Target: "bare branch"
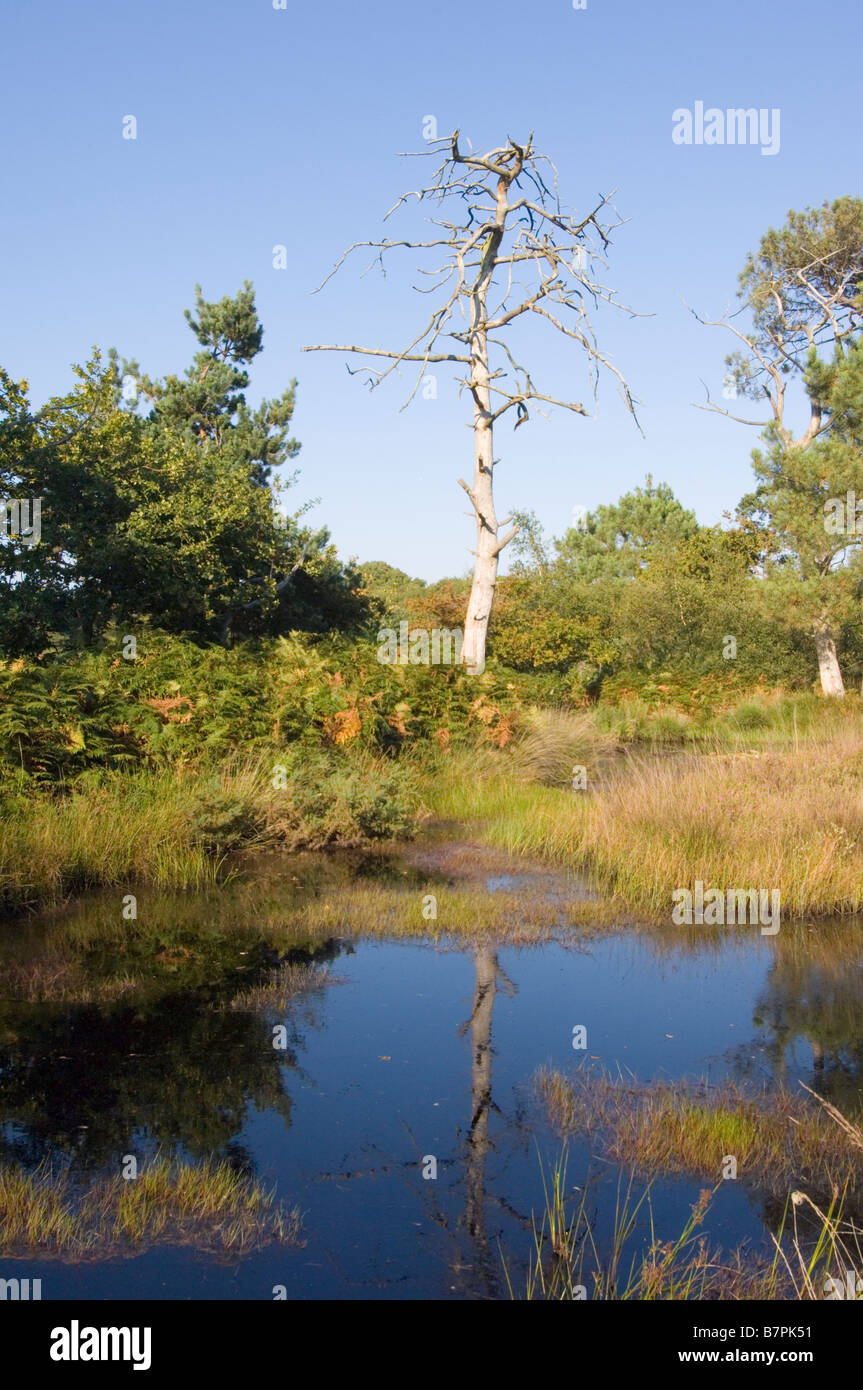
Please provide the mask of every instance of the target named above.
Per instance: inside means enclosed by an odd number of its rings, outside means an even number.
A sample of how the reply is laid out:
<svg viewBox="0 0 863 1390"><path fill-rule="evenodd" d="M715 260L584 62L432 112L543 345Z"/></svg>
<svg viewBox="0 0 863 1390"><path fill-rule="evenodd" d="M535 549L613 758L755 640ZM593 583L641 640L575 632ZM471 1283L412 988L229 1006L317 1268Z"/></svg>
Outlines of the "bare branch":
<svg viewBox="0 0 863 1390"><path fill-rule="evenodd" d="M502 550L509 544L521 528L519 524L515 524L511 529L497 544L494 550L495 556L499 555Z"/></svg>
<svg viewBox="0 0 863 1390"><path fill-rule="evenodd" d="M458 483L465 491L469 497L473 505L475 513L482 526L487 530L492 531L496 534L497 527L492 525L480 508L474 492L463 479L459 478Z"/></svg>
<svg viewBox="0 0 863 1390"><path fill-rule="evenodd" d="M377 356L394 359L398 361L436 362L451 361L457 361L469 364L471 358L454 354L432 354L418 355L405 352L399 353L383 350L369 349L353 346L331 345L309 345L301 347L301 351L334 351L351 353L360 355Z"/></svg>

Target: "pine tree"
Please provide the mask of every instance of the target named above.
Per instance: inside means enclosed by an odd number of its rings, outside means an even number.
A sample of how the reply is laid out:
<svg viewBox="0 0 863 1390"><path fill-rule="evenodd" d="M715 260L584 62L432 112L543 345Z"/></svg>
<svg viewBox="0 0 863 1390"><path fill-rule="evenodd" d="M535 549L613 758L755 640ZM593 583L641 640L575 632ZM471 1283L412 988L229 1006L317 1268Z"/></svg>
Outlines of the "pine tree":
<svg viewBox="0 0 863 1390"><path fill-rule="evenodd" d="M150 420L172 435L187 435L205 452L215 451L245 469L253 481L264 487L270 480L272 471L297 455L301 444L288 433L295 405L296 382L295 378L278 399L262 401L255 411L249 409L244 394L250 383L248 367L263 348L263 327L258 319L252 284L247 281L237 295L214 302L204 301L199 284L195 288L195 312L185 309L184 314L201 347L183 378L170 375L159 381L143 376L140 389L153 403ZM125 362L124 372L137 377L136 362Z"/></svg>

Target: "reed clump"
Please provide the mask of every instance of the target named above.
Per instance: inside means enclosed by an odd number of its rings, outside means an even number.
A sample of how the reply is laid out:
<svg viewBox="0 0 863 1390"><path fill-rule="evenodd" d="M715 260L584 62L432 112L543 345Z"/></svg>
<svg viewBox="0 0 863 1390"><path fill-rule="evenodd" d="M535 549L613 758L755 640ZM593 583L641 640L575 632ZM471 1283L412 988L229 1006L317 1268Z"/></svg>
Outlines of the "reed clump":
<svg viewBox="0 0 863 1390"><path fill-rule="evenodd" d="M209 1159L197 1165L170 1161L158 1155L145 1164L136 1178L116 1176L99 1180L79 1192L67 1173L55 1174L44 1166L30 1174L6 1164L0 1165L0 1252L7 1257L34 1256L73 1259L103 1259L115 1254L138 1253L156 1243L189 1246L207 1253L240 1254L270 1243L295 1246L302 1243L300 1211L277 1204L273 1193L224 1162Z"/></svg>
<svg viewBox="0 0 863 1390"><path fill-rule="evenodd" d="M793 1186L809 1185L828 1194L835 1189L857 1194L863 1187L863 1143L858 1129L849 1121L837 1122L824 1106L780 1089L753 1096L729 1080L718 1085L655 1082L641 1086L586 1069L569 1078L558 1072L540 1068L535 1082L552 1127L563 1137L579 1133L598 1140L607 1159L632 1165L647 1176L684 1175L712 1182L721 1180L726 1158L734 1157L737 1178L771 1194L785 1196Z"/></svg>
<svg viewBox="0 0 863 1390"><path fill-rule="evenodd" d="M539 856L585 875L596 892L652 920L670 922L674 891L702 882L706 887L779 889L782 919L857 912L863 909L863 726L855 714L842 723L825 713L823 724L815 720L794 738L782 725L762 747L742 747L739 733L701 740L697 748L677 752L637 750L624 753L609 768L607 744L592 745L584 736L589 726L580 720L577 733L584 740L573 765L585 768L584 787L548 785L511 774L516 764L499 761L480 773L456 762L426 790L427 799L437 816L470 822L481 838L512 853Z"/></svg>

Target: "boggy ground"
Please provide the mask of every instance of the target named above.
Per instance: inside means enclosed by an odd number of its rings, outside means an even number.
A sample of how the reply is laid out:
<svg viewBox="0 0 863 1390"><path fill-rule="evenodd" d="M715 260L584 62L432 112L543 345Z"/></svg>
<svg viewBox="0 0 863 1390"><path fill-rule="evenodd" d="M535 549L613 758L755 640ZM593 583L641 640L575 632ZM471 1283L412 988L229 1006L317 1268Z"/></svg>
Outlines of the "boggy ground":
<svg viewBox="0 0 863 1390"><path fill-rule="evenodd" d="M131 893L137 883L198 891L223 879L240 851L372 846L427 833L430 822L452 822L469 858L479 843L550 862L581 876L613 914L669 921L674 891L696 885L780 892L782 919L851 914L863 908L863 703L851 697L840 708L808 698L751 702L706 725L619 709L572 713L536 710L524 716L522 733L504 747L407 747L395 758L346 749L329 758L294 758L285 784L273 786L273 758L238 754L217 764L96 774L69 790L21 797L0 807L0 902L11 912L62 901L71 893L111 884Z"/></svg>

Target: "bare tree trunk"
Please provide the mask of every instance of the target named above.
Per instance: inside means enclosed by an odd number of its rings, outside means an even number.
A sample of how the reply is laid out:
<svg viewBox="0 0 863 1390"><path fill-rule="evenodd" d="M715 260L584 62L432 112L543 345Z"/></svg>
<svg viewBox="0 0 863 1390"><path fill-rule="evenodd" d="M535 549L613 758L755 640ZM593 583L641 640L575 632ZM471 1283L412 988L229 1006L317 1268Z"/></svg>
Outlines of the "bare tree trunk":
<svg viewBox="0 0 863 1390"><path fill-rule="evenodd" d="M498 527L493 496L493 426L491 415L486 335L481 329L475 334L472 361L472 377L474 384L474 473L473 488L470 494L476 514L476 542L474 575L466 616L463 646L463 660L471 674L482 674L485 666L487 631L497 581L499 548L497 538Z"/></svg>
<svg viewBox="0 0 863 1390"><path fill-rule="evenodd" d="M835 641L829 630L821 628L815 630L814 637L818 659L822 691L825 696L844 697L845 690L836 650Z"/></svg>
<svg viewBox="0 0 863 1390"><path fill-rule="evenodd" d="M489 373L486 298L506 224L509 175L498 179L495 224L485 245L481 264L471 295L470 372L474 409L474 472L473 489L465 489L471 498L476 515L476 543L474 576L466 615L463 645L463 659L470 674L480 674L484 671L488 625L496 586L500 552L512 535L498 542L498 528L493 495L493 416ZM517 172L523 163L519 157Z"/></svg>

